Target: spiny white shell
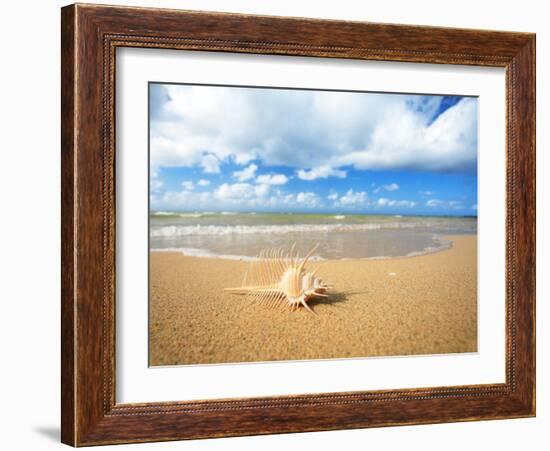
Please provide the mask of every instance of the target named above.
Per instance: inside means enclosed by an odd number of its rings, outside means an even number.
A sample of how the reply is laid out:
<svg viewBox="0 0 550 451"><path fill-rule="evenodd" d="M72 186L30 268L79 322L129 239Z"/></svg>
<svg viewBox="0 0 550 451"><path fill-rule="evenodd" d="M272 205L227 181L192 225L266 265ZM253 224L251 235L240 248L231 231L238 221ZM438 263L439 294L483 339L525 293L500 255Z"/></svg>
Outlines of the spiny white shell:
<svg viewBox="0 0 550 451"><path fill-rule="evenodd" d="M294 244L285 256L285 248L267 249L260 252L257 261L252 261L240 288L228 288L228 290L246 293L254 301L270 306L285 307L294 310L301 306L305 307L308 311L312 311L306 303L311 300L318 297L327 297L326 292L329 287L313 272L307 271L305 265L317 246L316 246L301 260L294 253Z"/></svg>

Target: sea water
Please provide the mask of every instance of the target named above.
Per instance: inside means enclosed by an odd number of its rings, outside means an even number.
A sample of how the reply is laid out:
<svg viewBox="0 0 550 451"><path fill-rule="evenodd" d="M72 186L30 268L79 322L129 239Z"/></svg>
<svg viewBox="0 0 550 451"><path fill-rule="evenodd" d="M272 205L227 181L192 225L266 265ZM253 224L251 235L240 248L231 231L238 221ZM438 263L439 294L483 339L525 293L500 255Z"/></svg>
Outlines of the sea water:
<svg viewBox="0 0 550 451"><path fill-rule="evenodd" d="M200 256L214 256L239 259L254 258L263 248L290 247L294 242L302 255L317 244L315 259L385 258L419 255L448 248L452 244L443 238L447 234L477 234L477 217L465 217L402 216L396 215L257 213L213 212L153 212L150 216L150 250L181 251L187 255Z"/></svg>

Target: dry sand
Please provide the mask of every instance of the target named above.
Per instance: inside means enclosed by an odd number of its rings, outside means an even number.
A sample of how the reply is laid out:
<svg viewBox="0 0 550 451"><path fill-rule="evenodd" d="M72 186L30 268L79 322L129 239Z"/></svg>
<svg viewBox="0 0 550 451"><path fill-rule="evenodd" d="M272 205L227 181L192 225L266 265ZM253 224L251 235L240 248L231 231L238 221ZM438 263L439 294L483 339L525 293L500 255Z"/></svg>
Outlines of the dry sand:
<svg viewBox="0 0 550 451"><path fill-rule="evenodd" d="M224 291L225 287L239 286L247 266L246 262L214 258L187 257L180 253L152 252L151 257L150 347L150 366L165 365L337 358L376 356L475 352L477 348L477 236L452 236L453 245L451 249L427 255L379 260L339 260L320 262L319 275L334 286L332 297L310 303L317 315L304 311L290 312L271 309L252 303L243 296Z"/></svg>

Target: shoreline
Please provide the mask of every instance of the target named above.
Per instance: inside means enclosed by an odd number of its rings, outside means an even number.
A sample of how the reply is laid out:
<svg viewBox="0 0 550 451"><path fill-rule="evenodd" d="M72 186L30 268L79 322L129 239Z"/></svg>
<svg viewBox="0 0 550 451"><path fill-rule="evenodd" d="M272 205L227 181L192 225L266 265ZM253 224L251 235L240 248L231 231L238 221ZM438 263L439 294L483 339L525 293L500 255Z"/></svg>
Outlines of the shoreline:
<svg viewBox="0 0 550 451"><path fill-rule="evenodd" d="M224 288L240 285L248 261L219 258L186 256L179 252L150 252L151 279L149 332L150 366L213 364L372 357L447 354L477 352L477 235L447 235L441 237L453 242L450 248L420 255L383 258L317 260L310 263L322 278L334 286L328 299L312 301L310 305L317 315L313 315L303 309L296 312L270 309L249 301L245 297L225 292Z"/></svg>
<svg viewBox="0 0 550 451"><path fill-rule="evenodd" d="M414 251L405 255L391 256L358 257L344 258L327 258L316 256L310 257L310 261L353 261L355 260L362 261L390 260L394 259L420 257L426 255L442 252L453 248L453 241L454 237L467 236L477 237L477 233L475 234L443 235L437 235L436 240L441 243L441 248L427 248L420 251ZM242 255L222 254L215 253L206 249L192 248L157 248L149 250L149 253L167 253L180 254L187 257L215 259L248 262L258 260L259 257Z"/></svg>

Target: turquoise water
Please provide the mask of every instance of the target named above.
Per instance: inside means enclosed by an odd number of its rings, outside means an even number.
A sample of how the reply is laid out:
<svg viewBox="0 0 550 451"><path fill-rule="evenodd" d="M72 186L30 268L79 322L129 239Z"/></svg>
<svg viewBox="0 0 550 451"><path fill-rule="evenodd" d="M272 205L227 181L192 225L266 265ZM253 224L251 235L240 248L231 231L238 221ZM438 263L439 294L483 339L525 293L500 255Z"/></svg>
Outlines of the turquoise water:
<svg viewBox="0 0 550 451"><path fill-rule="evenodd" d="M326 259L361 258L387 258L422 254L447 248L450 244L440 237L449 234L477 234L477 217L386 216L380 215L356 215L267 213L155 212L150 215L150 246L152 250L175 250L190 255L236 258L255 257L262 249L276 247L288 247L295 243L302 254L317 244L316 257Z"/></svg>

